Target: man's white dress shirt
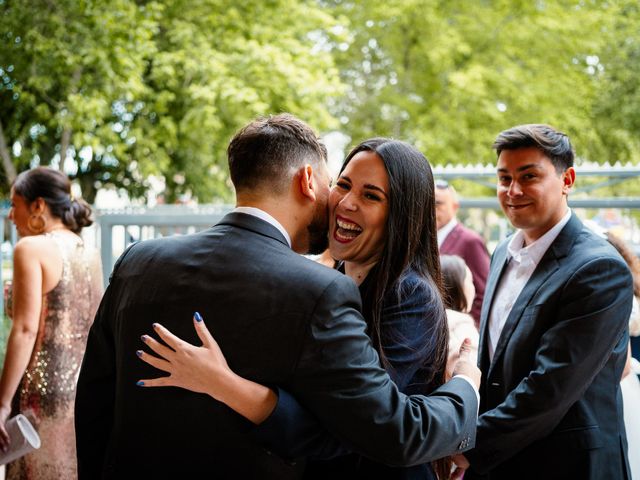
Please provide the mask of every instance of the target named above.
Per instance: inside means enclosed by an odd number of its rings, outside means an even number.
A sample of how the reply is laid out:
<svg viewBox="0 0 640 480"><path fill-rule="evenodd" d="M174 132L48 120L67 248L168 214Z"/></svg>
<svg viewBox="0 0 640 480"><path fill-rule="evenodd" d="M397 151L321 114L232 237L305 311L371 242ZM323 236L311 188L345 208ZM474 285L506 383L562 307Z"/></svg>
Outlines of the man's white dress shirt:
<svg viewBox="0 0 640 480"><path fill-rule="evenodd" d="M570 219L572 210L568 209L566 213L559 222L533 243L524 247L524 233L520 229L515 233L508 246L508 264L496 289L489 317L489 356L492 361L493 356L503 328L516 300L545 253Z"/></svg>

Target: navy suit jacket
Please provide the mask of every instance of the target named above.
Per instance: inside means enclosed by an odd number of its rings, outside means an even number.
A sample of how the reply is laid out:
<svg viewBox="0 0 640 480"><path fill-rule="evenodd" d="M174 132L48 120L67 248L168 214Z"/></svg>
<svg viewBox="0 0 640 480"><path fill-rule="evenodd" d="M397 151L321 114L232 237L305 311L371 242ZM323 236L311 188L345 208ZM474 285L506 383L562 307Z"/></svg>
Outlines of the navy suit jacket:
<svg viewBox="0 0 640 480"><path fill-rule="evenodd" d="M220 345L230 365L238 374L264 384L281 385L297 397L330 432L359 452L391 464L419 464L437 457L442 450L451 451L474 434L477 402L473 388L462 380L445 385L428 397L402 395L379 364L379 359L365 331L358 290L350 278L294 253L276 227L248 214L230 213L216 226L197 234L140 242L129 249L118 261L90 332L78 383L76 401L76 439L80 480L132 478L243 478L282 479L299 478L301 469L263 448L249 435L252 425L224 405L206 395L175 388L140 388L135 381L163 374L140 361L134 352L143 347L139 336L152 333L152 323L159 322L190 343L199 344L192 322L193 311L199 311Z"/></svg>
<svg viewBox="0 0 640 480"><path fill-rule="evenodd" d="M485 288L489 271L490 258L483 240L477 233L472 231L458 223L445 238L439 250L440 254L457 255L464 259L471 272L473 277L473 281L476 292L470 313L476 322L476 326L479 325L481 309L485 292Z"/></svg>
<svg viewBox="0 0 640 480"><path fill-rule="evenodd" d="M516 301L506 321L491 362L488 353L488 320L495 291L508 260L506 239L494 252L483 308L479 352L479 364L483 374L480 392L481 404L476 447L466 454L472 467L464 478L511 479L630 479L619 382L625 362L628 339L628 321L632 304L632 278L624 261L610 244L587 229L574 214L546 252Z"/></svg>

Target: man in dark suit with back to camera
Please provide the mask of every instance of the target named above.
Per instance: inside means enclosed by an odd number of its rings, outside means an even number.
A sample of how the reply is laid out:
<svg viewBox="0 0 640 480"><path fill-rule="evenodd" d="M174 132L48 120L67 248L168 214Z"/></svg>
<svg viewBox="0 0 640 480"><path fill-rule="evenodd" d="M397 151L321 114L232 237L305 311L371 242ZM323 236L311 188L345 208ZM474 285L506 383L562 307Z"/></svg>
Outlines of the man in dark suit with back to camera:
<svg viewBox="0 0 640 480"><path fill-rule="evenodd" d="M79 479L154 478L285 479L300 477L302 466L287 462L253 442L249 422L209 396L175 388L147 389L136 386L136 380L155 374L151 368L136 358L140 338L157 321L190 343L197 342L191 318L194 311L200 311L236 373L262 384L282 386L297 397L327 429L355 451L392 465L420 464L465 449L473 440L477 411L477 391L472 381L479 381L479 370L470 361L458 363L457 372L461 374L427 397L402 395L382 368L365 330L358 290L351 278L307 259L295 252L321 252L326 248L328 223L327 204L330 179L326 164L326 151L308 125L285 113L252 122L235 135L228 148L230 175L236 189L237 208L213 227L197 234L146 241L131 246L118 261L90 333L75 400Z"/></svg>
<svg viewBox="0 0 640 480"><path fill-rule="evenodd" d="M625 362L628 342L628 321L632 306L632 278L624 261L610 244L585 227L568 206L567 197L575 182L574 155L568 136L546 125L523 125L501 132L494 144L497 154L498 198L505 214L518 231L498 246L493 256L482 312L479 354L479 362L482 372L480 414L475 448L455 458L460 467L470 467L463 478L496 480L509 479L592 479L630 479L619 382Z"/></svg>

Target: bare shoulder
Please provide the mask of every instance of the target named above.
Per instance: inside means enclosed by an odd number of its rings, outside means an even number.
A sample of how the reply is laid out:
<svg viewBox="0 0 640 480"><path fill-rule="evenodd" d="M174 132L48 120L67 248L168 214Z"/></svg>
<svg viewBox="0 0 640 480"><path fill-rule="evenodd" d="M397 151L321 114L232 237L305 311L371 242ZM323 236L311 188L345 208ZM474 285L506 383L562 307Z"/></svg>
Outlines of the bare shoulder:
<svg viewBox="0 0 640 480"><path fill-rule="evenodd" d="M14 250L14 257L16 260L21 259L39 259L59 255L59 249L53 240L43 235L35 235L21 238L16 244Z"/></svg>

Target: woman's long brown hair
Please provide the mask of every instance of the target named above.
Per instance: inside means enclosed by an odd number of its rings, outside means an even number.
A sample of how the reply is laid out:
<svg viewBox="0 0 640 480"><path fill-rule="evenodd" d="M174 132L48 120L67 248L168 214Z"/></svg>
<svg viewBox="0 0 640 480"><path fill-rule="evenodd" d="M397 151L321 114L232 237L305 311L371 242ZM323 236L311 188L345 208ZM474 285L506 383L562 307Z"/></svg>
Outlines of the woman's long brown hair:
<svg viewBox="0 0 640 480"><path fill-rule="evenodd" d="M378 352L383 366L388 370L392 368L382 348L381 324L383 301L390 293L396 293L399 298L402 275L409 270L416 271L421 280L429 284L436 294L431 304L435 327L430 333L434 334L435 352L433 363L422 365L428 373L422 381L440 386L445 382L446 364L448 352L448 329L445 309L442 300L443 293L436 225L435 208L434 180L429 162L423 154L407 143L385 138L374 138L362 142L351 151L345 160L342 170L357 153L364 151L374 152L382 159L389 178L389 212L386 227L386 240L372 280L375 287L371 329L372 341ZM450 457L431 462L434 470L440 480L449 479L452 464Z"/></svg>

